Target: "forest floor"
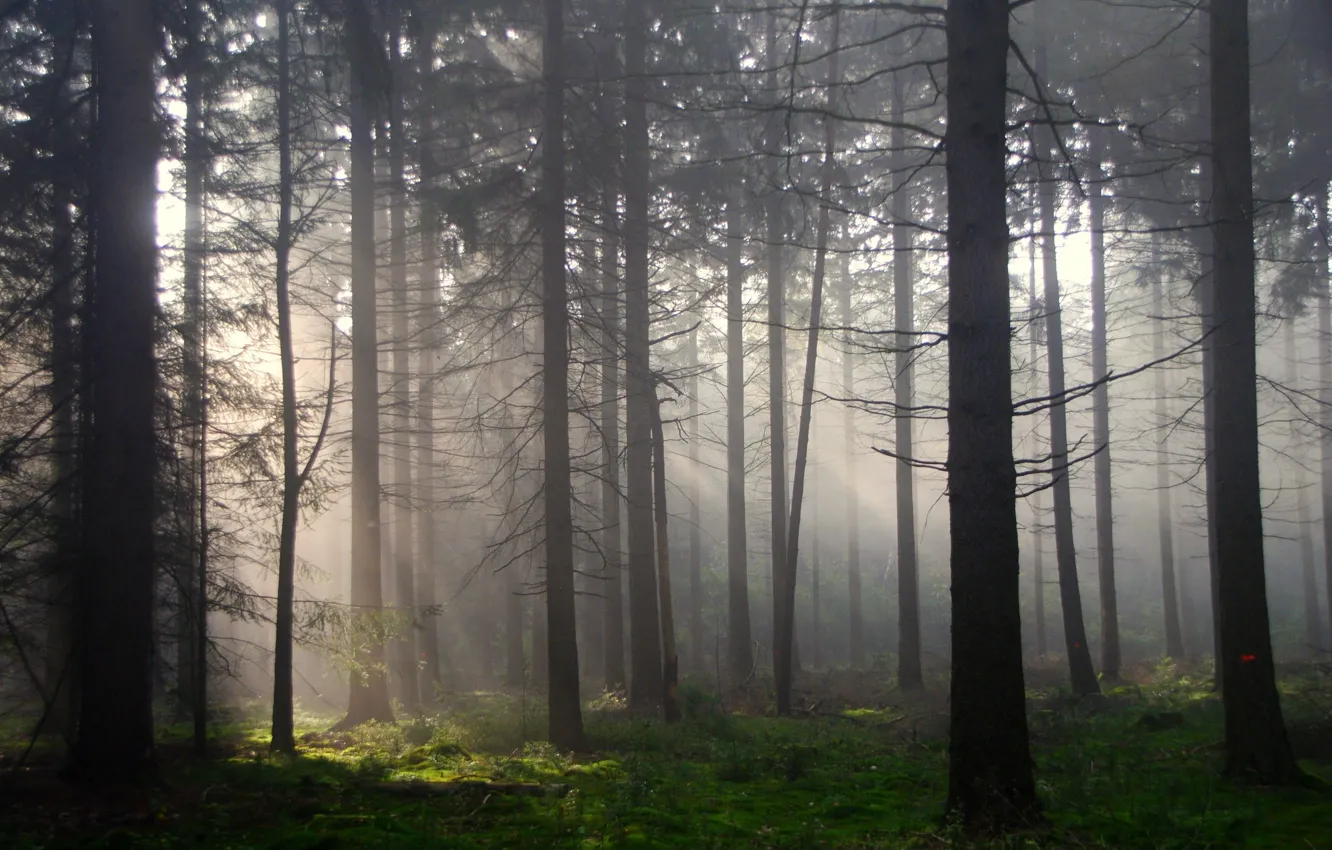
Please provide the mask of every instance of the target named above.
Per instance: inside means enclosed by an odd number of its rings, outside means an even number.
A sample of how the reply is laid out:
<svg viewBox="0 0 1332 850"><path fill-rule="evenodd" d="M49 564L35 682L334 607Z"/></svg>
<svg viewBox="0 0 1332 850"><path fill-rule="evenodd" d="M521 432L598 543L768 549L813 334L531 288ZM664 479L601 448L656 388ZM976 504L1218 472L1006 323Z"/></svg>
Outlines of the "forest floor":
<svg viewBox="0 0 1332 850"><path fill-rule="evenodd" d="M543 733L545 718L533 698L501 693L449 694L435 713L334 735L324 732L335 718L301 713L301 751L295 759L269 756L266 731L259 715L216 729L215 757L205 762L189 757L185 729L167 729L159 750L162 781L152 789L110 794L71 787L57 780L52 756L40 744L21 769L14 766L27 741L7 740L0 770L0 848L43 848L467 848L936 848L969 846L940 818L946 787L946 690L941 684L921 695L902 694L875 672L806 675L804 691L822 696L789 720L763 715L766 695L755 690L744 713L687 684L682 690L687 718L672 726L629 716L613 695L592 701L585 716L589 752L572 757L534 740ZM1221 707L1204 680L1166 666L1143 673L1098 699L1075 701L1056 687L1041 689L1042 671L1031 671L1030 725L1040 794L1050 822L1041 829L985 846L1063 848L1332 848L1332 795L1325 789L1268 789L1234 782L1220 776ZM1296 751L1310 774L1332 781L1332 674L1295 668L1282 678L1283 702Z"/></svg>

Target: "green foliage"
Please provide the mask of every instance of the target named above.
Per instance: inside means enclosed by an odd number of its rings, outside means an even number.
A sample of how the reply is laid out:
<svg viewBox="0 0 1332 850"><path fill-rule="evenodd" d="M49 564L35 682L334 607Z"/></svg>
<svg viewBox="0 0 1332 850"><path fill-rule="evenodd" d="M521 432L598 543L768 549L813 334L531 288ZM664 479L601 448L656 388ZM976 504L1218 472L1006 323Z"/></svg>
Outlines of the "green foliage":
<svg viewBox="0 0 1332 850"><path fill-rule="evenodd" d="M25 806L0 815L0 845L28 850L62 847L399 848L613 848L628 847L743 848L1094 848L1319 847L1332 832L1332 802L1324 791L1262 789L1229 783L1219 773L1220 706L1202 678L1165 664L1136 684L1118 686L1100 700L1075 702L1055 690L1032 693L1031 726L1040 792L1050 823L1045 829L969 846L955 825L941 822L948 754L943 740L916 741L903 717L927 709L912 704L796 719L726 716L702 693L682 689L682 704L700 707L672 726L604 706L587 713L588 752L575 757L529 737L542 726L519 698L494 694L460 695L447 711L394 724L368 724L343 734L306 734L297 759L269 757L262 732L237 728L232 758L206 763L169 759L168 785L125 814ZM1332 740L1327 684L1312 672L1282 681L1295 739ZM1305 768L1327 776L1332 752L1300 748L1313 758Z"/></svg>

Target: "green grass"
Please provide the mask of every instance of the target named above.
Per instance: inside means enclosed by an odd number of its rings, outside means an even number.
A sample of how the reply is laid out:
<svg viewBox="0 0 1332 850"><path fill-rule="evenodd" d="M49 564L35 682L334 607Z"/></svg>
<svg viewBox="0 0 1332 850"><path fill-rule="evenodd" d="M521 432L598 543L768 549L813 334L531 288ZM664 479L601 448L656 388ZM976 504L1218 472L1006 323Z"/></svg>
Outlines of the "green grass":
<svg viewBox="0 0 1332 850"><path fill-rule="evenodd" d="M476 694L456 698L439 715L361 728L348 735L310 734L297 758L270 757L261 724L238 721L225 731L231 755L205 763L167 755L162 787L115 803L59 789L31 791L0 812L0 846L18 848L500 848L872 848L964 846L958 834L939 820L946 787L946 743L917 735L919 714L937 712L939 702L819 712L799 719L726 715L704 696L692 695L688 720L672 726L627 716L614 700L600 700L586 717L590 752L575 758L532 740L542 731L545 718L510 695ZM1075 703L1057 693L1033 692L1031 726L1040 792L1050 821L1049 828L987 846L1123 848L1332 848L1332 798L1325 791L1264 789L1230 782L1219 775L1220 707L1199 682L1162 672L1137 685L1119 688L1094 705ZM1325 683L1292 678L1282 684L1291 725L1312 741L1332 733ZM302 732L327 728L329 718L301 716ZM1332 779L1327 760L1304 763L1309 772Z"/></svg>

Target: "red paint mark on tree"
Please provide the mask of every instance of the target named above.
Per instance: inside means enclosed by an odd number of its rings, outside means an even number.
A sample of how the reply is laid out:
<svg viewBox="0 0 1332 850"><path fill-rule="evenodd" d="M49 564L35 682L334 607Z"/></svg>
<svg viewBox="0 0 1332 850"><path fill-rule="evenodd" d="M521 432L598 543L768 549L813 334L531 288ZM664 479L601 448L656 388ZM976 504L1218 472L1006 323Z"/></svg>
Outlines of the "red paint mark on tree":
<svg viewBox="0 0 1332 850"><path fill-rule="evenodd" d="M1243 654L1239 657L1242 663L1246 663L1251 662L1256 660L1256 655L1252 654Z"/></svg>

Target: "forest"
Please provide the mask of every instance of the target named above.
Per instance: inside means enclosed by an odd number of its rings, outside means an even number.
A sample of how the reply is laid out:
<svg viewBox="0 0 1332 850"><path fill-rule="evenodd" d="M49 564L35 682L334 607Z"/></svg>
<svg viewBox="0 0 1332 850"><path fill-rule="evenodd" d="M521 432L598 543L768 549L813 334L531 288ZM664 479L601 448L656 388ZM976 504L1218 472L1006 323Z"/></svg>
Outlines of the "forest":
<svg viewBox="0 0 1332 850"><path fill-rule="evenodd" d="M11 848L1332 848L1332 2L1313 0L0 0L0 847Z"/></svg>

